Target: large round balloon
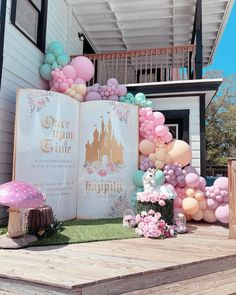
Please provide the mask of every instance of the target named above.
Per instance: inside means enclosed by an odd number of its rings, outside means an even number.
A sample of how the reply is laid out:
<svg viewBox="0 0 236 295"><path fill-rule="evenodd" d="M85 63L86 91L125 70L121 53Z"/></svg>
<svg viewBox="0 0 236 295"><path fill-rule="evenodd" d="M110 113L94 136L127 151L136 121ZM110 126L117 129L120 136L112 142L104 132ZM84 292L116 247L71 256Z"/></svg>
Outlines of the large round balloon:
<svg viewBox="0 0 236 295"><path fill-rule="evenodd" d="M96 92L89 92L85 98L85 101L89 101L102 100L102 98L100 94Z"/></svg>
<svg viewBox="0 0 236 295"><path fill-rule="evenodd" d="M199 205L198 201L194 198L186 198L184 199L183 199L182 203L182 207L185 213L192 215L196 214L199 210Z"/></svg>
<svg viewBox="0 0 236 295"><path fill-rule="evenodd" d="M133 176L133 183L138 187L143 187L143 183L142 178L144 174L144 172L140 170L137 170Z"/></svg>
<svg viewBox="0 0 236 295"><path fill-rule="evenodd" d="M188 165L191 161L192 159L192 154L190 146L185 142L181 140L174 140L167 144L167 149L168 153L171 158L173 162L176 162L184 166Z"/></svg>
<svg viewBox="0 0 236 295"><path fill-rule="evenodd" d="M215 215L214 210L212 210L208 208L207 209L203 211L203 217L204 221L208 222L209 223L214 223L217 219Z"/></svg>
<svg viewBox="0 0 236 295"><path fill-rule="evenodd" d="M223 223L229 223L229 205L225 203L220 204L218 207L217 207L215 211L215 215L218 220Z"/></svg>
<svg viewBox="0 0 236 295"><path fill-rule="evenodd" d="M217 178L214 182L214 186L218 186L221 190L226 190L227 192L228 188L228 178L226 177L221 177Z"/></svg>
<svg viewBox="0 0 236 295"><path fill-rule="evenodd" d="M78 56L71 61L71 65L75 68L77 73L77 77L82 79L86 82L87 82L93 77L94 73L94 66L92 62L87 58L82 56Z"/></svg>
<svg viewBox="0 0 236 295"><path fill-rule="evenodd" d="M147 139L143 139L140 143L139 145L139 149L140 153L147 156L147 155L152 154L155 150L155 144L151 141Z"/></svg>

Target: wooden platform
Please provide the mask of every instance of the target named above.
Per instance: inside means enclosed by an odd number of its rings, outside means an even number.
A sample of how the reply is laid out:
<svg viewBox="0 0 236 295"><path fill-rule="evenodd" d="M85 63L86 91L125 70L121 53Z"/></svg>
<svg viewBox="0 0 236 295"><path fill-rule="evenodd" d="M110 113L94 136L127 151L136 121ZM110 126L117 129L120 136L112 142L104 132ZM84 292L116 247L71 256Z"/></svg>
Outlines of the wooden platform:
<svg viewBox="0 0 236 295"><path fill-rule="evenodd" d="M0 250L0 290L21 294L69 294L92 295L124 294L130 292L186 280L218 272L236 268L236 240L228 240L228 229L220 226L203 224L190 224L188 234L180 235L176 238L163 240L141 239L135 239L99 242L49 247L35 247L18 250Z"/></svg>

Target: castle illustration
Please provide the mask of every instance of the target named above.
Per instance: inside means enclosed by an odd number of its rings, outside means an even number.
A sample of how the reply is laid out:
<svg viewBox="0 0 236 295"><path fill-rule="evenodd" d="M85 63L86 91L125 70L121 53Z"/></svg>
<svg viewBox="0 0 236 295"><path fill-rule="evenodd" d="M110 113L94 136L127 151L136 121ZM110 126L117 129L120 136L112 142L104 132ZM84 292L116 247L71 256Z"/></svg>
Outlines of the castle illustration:
<svg viewBox="0 0 236 295"><path fill-rule="evenodd" d="M91 163L97 161L103 161L103 157L106 156L107 160L112 163L116 163L123 164L123 148L122 144L117 141L115 137L114 132L112 128L111 118L109 116L108 124L106 125L104 124L104 120L102 115L101 117L102 119L101 124L100 133L96 127L93 133L93 141L91 144L88 139L88 141L86 145L85 144L86 152L86 161L87 163Z"/></svg>

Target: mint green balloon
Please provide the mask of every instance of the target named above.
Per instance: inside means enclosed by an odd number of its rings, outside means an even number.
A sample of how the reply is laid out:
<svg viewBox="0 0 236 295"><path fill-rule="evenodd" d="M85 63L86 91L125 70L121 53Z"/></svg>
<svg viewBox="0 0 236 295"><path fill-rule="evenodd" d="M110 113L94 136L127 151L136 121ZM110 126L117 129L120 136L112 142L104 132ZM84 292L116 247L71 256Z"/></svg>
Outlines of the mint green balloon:
<svg viewBox="0 0 236 295"><path fill-rule="evenodd" d="M120 96L119 99L120 102L124 102L126 99L126 97L124 96Z"/></svg>
<svg viewBox="0 0 236 295"><path fill-rule="evenodd" d="M54 54L56 58L64 54L64 49L61 47L55 47L52 53Z"/></svg>
<svg viewBox="0 0 236 295"><path fill-rule="evenodd" d="M53 64L53 63L56 59L54 55L54 54L51 53L47 53L45 57L44 63L49 64Z"/></svg>
<svg viewBox="0 0 236 295"><path fill-rule="evenodd" d="M142 100L146 100L146 95L145 97L144 93L138 93L134 96L137 98L140 98Z"/></svg>
<svg viewBox="0 0 236 295"><path fill-rule="evenodd" d="M157 185L163 185L165 181L165 176L163 171L161 170L157 170L155 173L155 174L154 178Z"/></svg>
<svg viewBox="0 0 236 295"><path fill-rule="evenodd" d="M63 52L64 51L64 47L62 43L58 41L53 41L52 44L51 42L47 48L47 52L50 53L52 53L53 52L55 48L62 48Z"/></svg>
<svg viewBox="0 0 236 295"><path fill-rule="evenodd" d="M55 70L55 69L59 68L59 66L55 60L51 66L51 70Z"/></svg>
<svg viewBox="0 0 236 295"><path fill-rule="evenodd" d="M46 80L50 80L51 78L51 66L48 64L44 64L40 67L39 71L42 78Z"/></svg>
<svg viewBox="0 0 236 295"><path fill-rule="evenodd" d="M57 57L57 62L59 65L64 66L68 64L69 62L69 56L65 54L61 55Z"/></svg>
<svg viewBox="0 0 236 295"><path fill-rule="evenodd" d="M146 101L146 106L149 107L151 107L153 104L153 102L149 100Z"/></svg>
<svg viewBox="0 0 236 295"><path fill-rule="evenodd" d="M133 176L133 183L138 187L143 187L143 183L142 178L144 174L144 171L140 170L137 170Z"/></svg>

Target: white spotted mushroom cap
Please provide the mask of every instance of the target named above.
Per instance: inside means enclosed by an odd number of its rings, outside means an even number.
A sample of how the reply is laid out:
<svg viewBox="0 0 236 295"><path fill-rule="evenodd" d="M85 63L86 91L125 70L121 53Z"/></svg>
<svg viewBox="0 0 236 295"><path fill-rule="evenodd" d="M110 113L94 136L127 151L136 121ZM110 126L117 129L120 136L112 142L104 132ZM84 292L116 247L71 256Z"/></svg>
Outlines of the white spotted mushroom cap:
<svg viewBox="0 0 236 295"><path fill-rule="evenodd" d="M28 184L20 181L10 181L12 182L5 183L1 185L0 186L0 204L10 207L21 209L32 208L36 208L40 206L44 203L44 195L36 188L31 185Z"/></svg>

